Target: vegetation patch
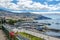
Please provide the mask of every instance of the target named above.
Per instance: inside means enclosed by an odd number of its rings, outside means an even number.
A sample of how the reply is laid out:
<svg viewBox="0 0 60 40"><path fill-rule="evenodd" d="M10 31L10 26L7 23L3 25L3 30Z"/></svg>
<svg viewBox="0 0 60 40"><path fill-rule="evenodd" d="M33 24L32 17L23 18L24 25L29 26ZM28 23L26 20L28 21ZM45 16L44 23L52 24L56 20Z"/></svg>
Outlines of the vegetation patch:
<svg viewBox="0 0 60 40"><path fill-rule="evenodd" d="M29 39L30 40L44 40L44 39L31 35L24 32L20 32L19 34L24 37Z"/></svg>

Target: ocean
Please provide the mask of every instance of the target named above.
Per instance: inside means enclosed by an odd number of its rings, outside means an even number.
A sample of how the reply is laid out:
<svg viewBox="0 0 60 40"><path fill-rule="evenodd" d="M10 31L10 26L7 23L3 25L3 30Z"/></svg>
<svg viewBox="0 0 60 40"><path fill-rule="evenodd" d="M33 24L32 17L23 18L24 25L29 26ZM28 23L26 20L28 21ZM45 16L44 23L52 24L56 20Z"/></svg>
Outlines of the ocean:
<svg viewBox="0 0 60 40"><path fill-rule="evenodd" d="M47 27L55 29L59 29L60 31L60 15L55 15L57 14L51 15L53 14L49 15L44 15L44 16L52 18L53 19L43 20L36 20L37 22L42 23L50 23L52 25L47 26ZM56 37L59 37L60 39L60 32L51 31L47 31L43 33L46 35L52 36Z"/></svg>
<svg viewBox="0 0 60 40"><path fill-rule="evenodd" d="M60 29L60 20L54 19L56 20L52 19L50 20L36 20L37 22L42 23L48 23L52 24L47 27L55 29Z"/></svg>

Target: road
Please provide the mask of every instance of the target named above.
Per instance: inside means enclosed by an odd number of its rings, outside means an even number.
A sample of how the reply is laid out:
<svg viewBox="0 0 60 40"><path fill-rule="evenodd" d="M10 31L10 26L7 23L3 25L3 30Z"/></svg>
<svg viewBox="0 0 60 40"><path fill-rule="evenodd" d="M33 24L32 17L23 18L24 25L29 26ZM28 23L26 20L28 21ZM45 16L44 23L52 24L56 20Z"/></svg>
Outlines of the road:
<svg viewBox="0 0 60 40"><path fill-rule="evenodd" d="M23 29L23 31L19 30L22 32L23 32L33 35L37 37L44 38L46 40L60 40L59 38L57 38L45 35L40 33L36 33L36 32L31 30L27 30Z"/></svg>
<svg viewBox="0 0 60 40"><path fill-rule="evenodd" d="M3 32L4 31L0 30L0 40L7 40L7 38Z"/></svg>

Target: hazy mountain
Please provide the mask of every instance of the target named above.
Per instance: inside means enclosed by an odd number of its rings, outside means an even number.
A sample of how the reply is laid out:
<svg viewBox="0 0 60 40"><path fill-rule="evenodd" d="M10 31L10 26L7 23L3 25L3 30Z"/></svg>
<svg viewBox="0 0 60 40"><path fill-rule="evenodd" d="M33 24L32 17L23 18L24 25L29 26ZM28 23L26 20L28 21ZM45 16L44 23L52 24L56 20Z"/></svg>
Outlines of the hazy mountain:
<svg viewBox="0 0 60 40"><path fill-rule="evenodd" d="M41 15L31 13L27 12L19 13L14 13L9 11L3 10L0 9L0 16L17 16L22 17L20 16L26 17L30 17L31 19L31 17L37 20L46 19L51 19L51 18Z"/></svg>
<svg viewBox="0 0 60 40"><path fill-rule="evenodd" d="M44 16L54 19L60 19L60 14L56 13L52 14L46 14L42 16Z"/></svg>

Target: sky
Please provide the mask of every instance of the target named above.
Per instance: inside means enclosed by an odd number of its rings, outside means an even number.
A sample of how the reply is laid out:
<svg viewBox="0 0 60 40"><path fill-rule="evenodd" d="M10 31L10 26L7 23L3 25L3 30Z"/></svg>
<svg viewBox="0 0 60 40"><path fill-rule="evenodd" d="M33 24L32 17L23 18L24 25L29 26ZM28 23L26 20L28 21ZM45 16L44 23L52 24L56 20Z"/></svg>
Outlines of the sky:
<svg viewBox="0 0 60 40"><path fill-rule="evenodd" d="M59 12L60 14L60 0L0 0L0 9L8 10L14 12Z"/></svg>

